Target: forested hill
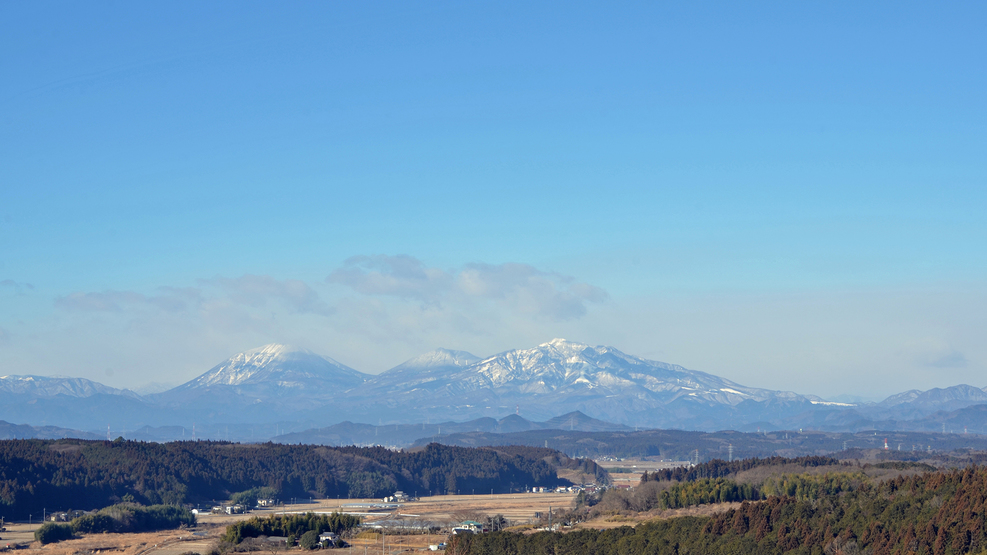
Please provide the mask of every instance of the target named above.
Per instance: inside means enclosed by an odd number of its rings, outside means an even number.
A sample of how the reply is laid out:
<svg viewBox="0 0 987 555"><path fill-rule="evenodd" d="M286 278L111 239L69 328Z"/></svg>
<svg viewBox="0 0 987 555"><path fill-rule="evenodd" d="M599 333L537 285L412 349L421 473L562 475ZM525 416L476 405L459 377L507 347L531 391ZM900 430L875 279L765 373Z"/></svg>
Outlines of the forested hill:
<svg viewBox="0 0 987 555"><path fill-rule="evenodd" d="M653 521L634 528L626 527L604 531L589 529L562 534L545 532L529 535L505 532L455 537L449 549L464 555L482 554L579 555L590 553L602 555L673 554L691 553L716 554L869 554L876 555L909 554L947 555L984 552L987 548L987 467L971 466L961 470L932 472L910 477L899 477L876 483L865 482L830 494L820 490L810 496L770 496L764 501L742 503L739 507L708 517L684 517Z"/></svg>
<svg viewBox="0 0 987 555"><path fill-rule="evenodd" d="M0 515L8 519L27 519L28 515L57 510L100 508L130 498L145 504L209 503L257 487L272 487L280 497L381 497L399 490L422 495L471 490L505 492L531 486L554 486L568 483L559 478L544 448L500 450L429 445L421 449L394 452L377 446L372 448L269 444L236 444L221 442L180 442L159 444L127 441L43 440L0 440Z"/></svg>

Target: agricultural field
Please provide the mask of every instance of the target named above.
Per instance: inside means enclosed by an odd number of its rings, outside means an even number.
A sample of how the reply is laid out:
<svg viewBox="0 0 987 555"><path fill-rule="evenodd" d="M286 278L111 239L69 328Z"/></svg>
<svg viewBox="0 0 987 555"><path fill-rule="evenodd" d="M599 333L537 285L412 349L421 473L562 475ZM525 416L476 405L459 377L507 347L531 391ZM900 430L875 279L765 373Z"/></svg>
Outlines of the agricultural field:
<svg viewBox="0 0 987 555"><path fill-rule="evenodd" d="M492 515L500 514L513 523L526 523L535 519L537 513L572 508L575 495L550 493L532 494L504 494L448 495L425 497L413 502L402 503L397 511L377 512L349 509L343 505L380 503L381 499L316 499L311 502L289 504L272 509L258 509L246 514L199 514L195 530L171 530L152 533L124 534L96 534L42 546L32 537L39 524L8 524L0 545L23 546L17 552L27 555L81 555L110 554L133 555L179 555L191 551L204 555L218 546L220 537L228 525L241 520L278 514L329 513L337 511L358 513L365 522L401 517L438 522L444 524L455 519L454 515L471 512ZM335 551L339 553L382 553L382 542L387 553L427 550L429 545L447 540L448 529L440 534L410 535L383 535L372 532L363 532L349 541L351 547Z"/></svg>
<svg viewBox="0 0 987 555"><path fill-rule="evenodd" d="M614 486L621 487L634 487L639 483L644 472L653 472L657 470L675 468L689 465L689 461L676 461L666 460L659 457L634 457L619 459L595 459L596 463L608 472Z"/></svg>

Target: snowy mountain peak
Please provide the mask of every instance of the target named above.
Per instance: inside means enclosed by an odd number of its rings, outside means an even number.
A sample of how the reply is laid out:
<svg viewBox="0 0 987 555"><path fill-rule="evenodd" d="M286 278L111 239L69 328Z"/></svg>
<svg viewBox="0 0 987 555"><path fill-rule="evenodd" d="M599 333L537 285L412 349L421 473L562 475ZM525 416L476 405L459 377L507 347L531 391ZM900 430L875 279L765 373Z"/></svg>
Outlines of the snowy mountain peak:
<svg viewBox="0 0 987 555"><path fill-rule="evenodd" d="M422 370L439 367L466 367L480 360L477 356L465 351L461 351L439 348L437 349L410 359L406 361L394 369Z"/></svg>
<svg viewBox="0 0 987 555"><path fill-rule="evenodd" d="M257 385L277 386L283 388L300 388L308 384L323 384L327 382L344 387L352 387L366 380L367 376L328 357L319 355L307 349L280 344L270 344L249 350L235 355L196 378L175 389L184 390L215 386L234 386Z"/></svg>
<svg viewBox="0 0 987 555"><path fill-rule="evenodd" d="M681 398L715 404L735 405L746 400L765 400L775 396L774 392L746 387L716 376L670 364L648 360L626 354L612 347L602 346L592 347L585 344L557 338L533 348L507 351L483 360L465 369L457 381L460 388L490 388L499 394L511 397L518 395L563 395L573 399L583 396L601 398L626 395L640 399L648 398L661 399L666 402ZM801 397L782 392L783 396Z"/></svg>
<svg viewBox="0 0 987 555"><path fill-rule="evenodd" d="M245 351L241 354L248 357L254 357L258 356L265 357L282 357L294 353L300 353L308 355L314 355L316 354L307 349L284 344L273 343Z"/></svg>
<svg viewBox="0 0 987 555"><path fill-rule="evenodd" d="M568 354L581 352L590 347L589 345L571 341L561 338L555 338L548 342L538 345L538 348L545 348Z"/></svg>

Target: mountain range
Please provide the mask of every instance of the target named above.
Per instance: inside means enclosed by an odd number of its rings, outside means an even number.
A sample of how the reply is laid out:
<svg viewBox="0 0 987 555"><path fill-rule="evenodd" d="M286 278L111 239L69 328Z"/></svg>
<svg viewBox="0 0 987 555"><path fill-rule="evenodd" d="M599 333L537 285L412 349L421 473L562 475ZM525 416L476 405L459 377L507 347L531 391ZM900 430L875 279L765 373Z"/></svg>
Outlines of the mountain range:
<svg viewBox="0 0 987 555"><path fill-rule="evenodd" d="M531 348L511 350L483 358L464 351L438 349L412 359L378 375L365 374L309 350L274 344L237 354L194 379L165 392L143 396L80 378L25 376L0 376L0 419L44 426L60 426L93 431L102 436L105 427L132 435L140 429L146 438L205 437L258 441L277 436L286 441L302 441L285 435L301 432L343 437L342 427L348 420L376 427L386 424L428 427L434 423L461 423L491 433L499 426L531 426L574 411L607 425L610 432L625 427L744 431L809 428L833 431L874 429L930 431L963 425L976 434L985 432L982 416L987 409L987 391L967 385L897 394L879 403L855 404L830 402L812 395L748 387L714 375L623 353L617 349L556 339ZM524 424L504 417L522 415Z"/></svg>

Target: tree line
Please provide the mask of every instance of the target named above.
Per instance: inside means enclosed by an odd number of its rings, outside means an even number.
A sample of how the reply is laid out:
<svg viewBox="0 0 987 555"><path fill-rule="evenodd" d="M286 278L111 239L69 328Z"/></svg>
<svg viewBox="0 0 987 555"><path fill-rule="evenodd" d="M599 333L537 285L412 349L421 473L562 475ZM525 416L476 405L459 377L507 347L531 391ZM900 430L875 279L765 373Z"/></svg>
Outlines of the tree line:
<svg viewBox="0 0 987 555"><path fill-rule="evenodd" d="M645 472L641 477L641 482L656 481L668 481L689 482L704 479L724 478L748 470L760 467L790 465L805 467L834 466L846 466L850 464L833 458L820 456L807 456L792 458L773 456L764 458L749 458L740 460L728 461L717 459L691 466L657 470L653 472Z"/></svg>
<svg viewBox="0 0 987 555"><path fill-rule="evenodd" d="M142 532L177 528L183 526L195 526L195 516L188 509L174 506L160 505L146 507L130 503L124 503L107 507L97 512L82 515L65 524L46 522L35 532L35 539L43 544L69 539L76 534L85 534L111 532L116 533Z"/></svg>
<svg viewBox="0 0 987 555"><path fill-rule="evenodd" d="M275 536L286 537L289 546L294 544L295 539L300 538L307 533L314 533L315 537L325 532L333 532L337 534L341 534L359 525L360 518L353 516L336 512L318 515L313 513L294 515L276 515L264 518L256 517L229 525L220 540L235 545L248 538L254 538L264 536Z"/></svg>
<svg viewBox="0 0 987 555"><path fill-rule="evenodd" d="M567 485L539 449L529 453L522 449L508 452L482 448L451 447L436 444L410 451L393 451L380 447L332 447L305 445L249 444L203 441L156 444L133 441L90 441L72 440L0 440L0 516L10 520L26 520L30 514L40 515L43 510L98 509L128 499L145 505L209 503L230 498L236 492L271 493L282 499L290 497L381 497L397 490L436 494L470 490L499 492L533 486Z"/></svg>
<svg viewBox="0 0 987 555"><path fill-rule="evenodd" d="M788 495L770 496L761 502L744 502L738 507L710 517L684 517L652 521L634 528L626 527L604 531L589 529L563 533L542 532L530 535L502 532L453 538L449 549L460 555L504 555L517 553L553 555L582 554L618 555L699 553L708 554L837 554L868 553L872 555L912 554L945 555L977 553L987 550L987 467L971 466L961 470L933 472L911 477L899 477L880 482L830 482L841 491L816 490L815 497L803 499ZM822 484L825 477L814 476Z"/></svg>

